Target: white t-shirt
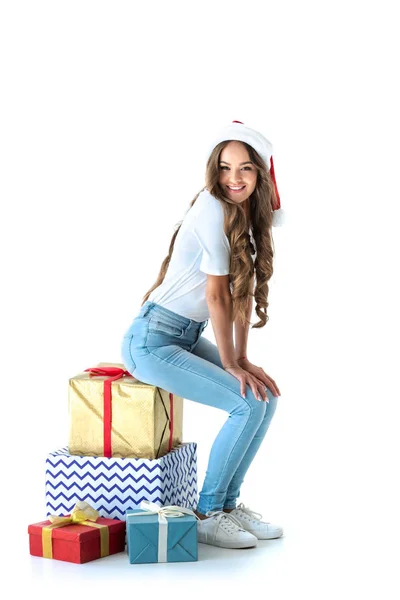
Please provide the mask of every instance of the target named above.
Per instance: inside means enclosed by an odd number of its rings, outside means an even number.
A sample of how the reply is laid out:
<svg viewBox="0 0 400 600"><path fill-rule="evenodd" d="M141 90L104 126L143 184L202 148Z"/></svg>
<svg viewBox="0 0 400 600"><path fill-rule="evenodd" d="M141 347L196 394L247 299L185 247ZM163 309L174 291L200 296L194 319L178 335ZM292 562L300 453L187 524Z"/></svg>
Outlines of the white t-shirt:
<svg viewBox="0 0 400 600"><path fill-rule="evenodd" d="M148 299L176 313L199 322L206 320L210 317L205 295L207 279L207 274L218 275L229 275L230 257L230 244L223 227L224 221L224 212L219 200L212 196L206 187L199 195L194 204L187 213L184 218L176 238L170 262L164 280L156 289L152 291ZM256 246L250 229L249 230L251 241Z"/></svg>

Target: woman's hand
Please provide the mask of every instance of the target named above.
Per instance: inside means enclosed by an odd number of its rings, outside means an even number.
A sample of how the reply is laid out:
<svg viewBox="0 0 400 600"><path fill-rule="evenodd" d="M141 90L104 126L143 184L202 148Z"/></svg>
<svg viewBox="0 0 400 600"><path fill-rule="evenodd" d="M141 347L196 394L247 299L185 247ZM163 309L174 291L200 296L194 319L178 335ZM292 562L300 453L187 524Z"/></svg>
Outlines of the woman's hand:
<svg viewBox="0 0 400 600"><path fill-rule="evenodd" d="M276 396L280 396L280 392L278 387L274 380L269 376L265 372L262 368L255 365L250 362L246 357L237 361L238 365L244 370L254 376L257 380L262 385L264 390L265 385L271 390L272 394Z"/></svg>
<svg viewBox="0 0 400 600"><path fill-rule="evenodd" d="M236 378L240 383L241 395L245 398L246 388L247 383L251 388L255 397L259 400L263 399L264 401L269 402L265 389L265 385L258 379L249 372L245 370L236 362L225 367L224 366L224 370L228 372Z"/></svg>

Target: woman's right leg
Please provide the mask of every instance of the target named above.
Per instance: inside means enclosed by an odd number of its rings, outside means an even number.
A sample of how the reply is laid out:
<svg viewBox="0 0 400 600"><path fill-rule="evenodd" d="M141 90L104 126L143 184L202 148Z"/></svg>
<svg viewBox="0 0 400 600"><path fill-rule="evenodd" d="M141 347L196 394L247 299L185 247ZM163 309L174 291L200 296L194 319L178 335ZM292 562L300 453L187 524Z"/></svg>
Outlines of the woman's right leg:
<svg viewBox="0 0 400 600"><path fill-rule="evenodd" d="M223 509L228 486L264 418L266 407L265 403L256 399L249 388L245 399L240 395L240 382L220 367L195 355L181 347L183 336L178 335L175 343L164 344L168 337L160 337L160 345L156 343L156 336L152 332L151 345L147 345L149 320L140 318L135 329L125 336L122 349L124 363L128 371L141 381L161 388L187 399L224 410L229 414L228 418L216 438L211 449L207 471L197 507L197 511L204 515L207 511ZM196 343L201 332L197 330L190 341Z"/></svg>

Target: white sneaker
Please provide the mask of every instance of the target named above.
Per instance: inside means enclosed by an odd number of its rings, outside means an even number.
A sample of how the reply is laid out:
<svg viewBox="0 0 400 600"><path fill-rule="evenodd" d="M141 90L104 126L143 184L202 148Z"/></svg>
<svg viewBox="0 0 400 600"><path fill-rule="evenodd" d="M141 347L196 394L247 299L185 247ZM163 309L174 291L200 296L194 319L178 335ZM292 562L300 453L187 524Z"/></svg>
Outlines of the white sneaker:
<svg viewBox="0 0 400 600"><path fill-rule="evenodd" d="M198 521L198 542L226 548L247 548L257 546L257 539L254 535L242 528L239 521L230 513L226 513L220 510L210 511L206 512L207 518Z"/></svg>
<svg viewBox="0 0 400 600"><path fill-rule="evenodd" d="M231 511L228 515L234 515L235 519L239 522L241 526L259 539L273 539L281 537L283 535L283 531L282 527L273 524L269 522L265 522L261 521L262 515L253 511L246 507L241 503L238 507Z"/></svg>

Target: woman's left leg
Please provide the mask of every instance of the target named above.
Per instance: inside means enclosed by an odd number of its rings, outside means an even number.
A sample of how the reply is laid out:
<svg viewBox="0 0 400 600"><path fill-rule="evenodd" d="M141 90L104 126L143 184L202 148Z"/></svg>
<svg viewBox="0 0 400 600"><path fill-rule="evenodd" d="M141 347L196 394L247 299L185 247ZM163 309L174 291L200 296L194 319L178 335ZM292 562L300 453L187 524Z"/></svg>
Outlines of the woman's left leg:
<svg viewBox="0 0 400 600"><path fill-rule="evenodd" d="M236 501L240 494L240 488L244 480L244 478L253 460L259 449L268 429L276 409L278 397L274 396L271 391L267 388L267 396L269 400L267 404L264 419L255 434L251 443L246 452L239 466L231 479L228 487L224 504L224 508L228 509L232 509L236 507ZM205 338L201 336L197 344L191 352L223 368L217 346Z"/></svg>

